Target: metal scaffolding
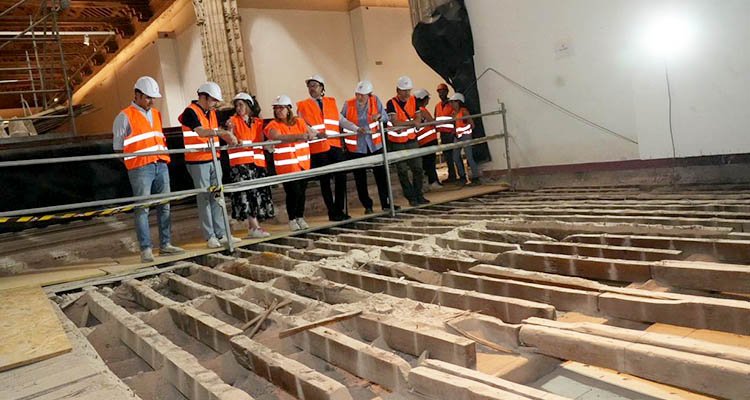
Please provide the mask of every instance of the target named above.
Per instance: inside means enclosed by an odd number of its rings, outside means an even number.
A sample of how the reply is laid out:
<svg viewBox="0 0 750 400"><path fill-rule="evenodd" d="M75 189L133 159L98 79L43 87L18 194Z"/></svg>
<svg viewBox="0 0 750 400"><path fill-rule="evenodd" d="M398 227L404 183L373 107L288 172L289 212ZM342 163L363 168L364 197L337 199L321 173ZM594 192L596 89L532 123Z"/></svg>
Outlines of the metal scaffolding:
<svg viewBox="0 0 750 400"><path fill-rule="evenodd" d="M13 120L61 119L65 118L69 120L72 133L76 134L75 117L72 98L72 89L70 81L58 23L59 14L67 8L69 2L64 0L41 0L38 5L38 11L34 14L29 14L29 26L23 30L16 32L0 32L0 51L14 43L31 42L32 49L25 51L26 67L3 68L0 72L21 71L28 71L28 80L14 79L0 80L0 85L28 82L27 89L17 90L0 90L0 95L20 95L20 102L24 110L33 104L34 108L41 108L44 112L60 105L66 105L67 113L59 115L49 115L40 117L26 116ZM13 11L22 6L31 4L32 0L20 0L0 13L0 26L5 25L3 19L11 16ZM50 80L51 72L62 70L62 82Z"/></svg>

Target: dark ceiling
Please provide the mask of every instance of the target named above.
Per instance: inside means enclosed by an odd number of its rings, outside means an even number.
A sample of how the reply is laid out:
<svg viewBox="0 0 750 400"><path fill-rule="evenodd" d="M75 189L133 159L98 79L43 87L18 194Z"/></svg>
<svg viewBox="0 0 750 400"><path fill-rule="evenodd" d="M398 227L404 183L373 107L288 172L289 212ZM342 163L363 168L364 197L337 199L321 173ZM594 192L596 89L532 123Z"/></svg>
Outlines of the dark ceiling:
<svg viewBox="0 0 750 400"><path fill-rule="evenodd" d="M40 90L43 83L46 91L36 93L36 104L42 107L45 101L51 108L56 97L62 103L66 98L60 48L57 39L49 36L43 37L42 32L54 32L53 19L48 10L59 7L58 22L62 51L65 59L66 71L73 91L95 73L171 4L174 0L123 0L119 1L69 0L0 0L0 31L23 31L36 22L33 29L35 37L27 35L9 41L14 36L6 34L0 35L0 93L0 108L21 108L21 94L8 92L28 91L33 89ZM34 94L25 92L24 99L34 108ZM65 35L69 32L92 32L86 41L83 34ZM114 32L114 35L100 35L93 32Z"/></svg>

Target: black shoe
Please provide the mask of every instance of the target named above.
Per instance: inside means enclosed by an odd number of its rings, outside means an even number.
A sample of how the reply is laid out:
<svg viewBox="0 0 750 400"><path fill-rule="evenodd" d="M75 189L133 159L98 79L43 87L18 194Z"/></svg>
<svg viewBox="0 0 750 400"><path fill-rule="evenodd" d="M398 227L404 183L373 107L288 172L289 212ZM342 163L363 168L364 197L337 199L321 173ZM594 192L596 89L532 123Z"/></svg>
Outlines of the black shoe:
<svg viewBox="0 0 750 400"><path fill-rule="evenodd" d="M353 218L350 215L346 214L341 214L340 217L342 221L344 220L348 220Z"/></svg>
<svg viewBox="0 0 750 400"><path fill-rule="evenodd" d="M420 206L421 205L429 204L430 202L429 200L423 197L419 199L418 198L417 202Z"/></svg>
<svg viewBox="0 0 750 400"><path fill-rule="evenodd" d="M454 177L449 177L443 181L442 184L447 183L452 183L457 181L458 179Z"/></svg>
<svg viewBox="0 0 750 400"><path fill-rule="evenodd" d="M370 207L371 208L366 208L364 212L364 215L369 215L374 213L374 210Z"/></svg>
<svg viewBox="0 0 750 400"><path fill-rule="evenodd" d="M470 186L480 186L481 184L480 180L478 179L474 180L473 180L467 185Z"/></svg>
<svg viewBox="0 0 750 400"><path fill-rule="evenodd" d="M398 205L394 205L393 207L396 212L402 208ZM390 207L388 206L384 207L382 207L382 210L385 211L390 211Z"/></svg>
<svg viewBox="0 0 750 400"><path fill-rule="evenodd" d="M409 205L415 207L419 205L419 202L416 200L409 200Z"/></svg>

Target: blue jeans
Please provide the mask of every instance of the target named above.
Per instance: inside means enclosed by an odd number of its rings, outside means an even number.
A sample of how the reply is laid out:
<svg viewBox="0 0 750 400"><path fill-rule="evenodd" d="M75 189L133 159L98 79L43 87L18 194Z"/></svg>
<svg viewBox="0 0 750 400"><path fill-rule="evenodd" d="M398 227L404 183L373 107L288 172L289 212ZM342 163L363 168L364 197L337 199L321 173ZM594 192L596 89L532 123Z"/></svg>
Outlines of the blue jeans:
<svg viewBox="0 0 750 400"><path fill-rule="evenodd" d="M170 193L170 182L167 164L162 162L157 162L134 169L128 171L128 175L134 196L143 196L153 194ZM149 208L139 208L134 210L136 233L141 251L152 246L149 224ZM170 206L168 203L156 207L159 230L160 242L162 247L170 243L171 239Z"/></svg>
<svg viewBox="0 0 750 400"><path fill-rule="evenodd" d="M479 178L479 171L478 166L474 159L472 148L472 146L463 147L469 167L471 170L471 180L473 181ZM458 170L459 179L466 181L466 173L463 161L461 157L461 149L453 149L453 154L455 163ZM467 141L472 139L472 135L463 135L460 139L456 139L456 142L462 142Z"/></svg>
<svg viewBox="0 0 750 400"><path fill-rule="evenodd" d="M221 207L212 193L205 192L197 195L197 207L203 235L206 241L214 237L221 240L225 235L223 212ZM189 173L196 189L201 188L207 188L213 185L218 185L222 178L222 170L216 171L211 161L206 163L190 164L186 164Z"/></svg>

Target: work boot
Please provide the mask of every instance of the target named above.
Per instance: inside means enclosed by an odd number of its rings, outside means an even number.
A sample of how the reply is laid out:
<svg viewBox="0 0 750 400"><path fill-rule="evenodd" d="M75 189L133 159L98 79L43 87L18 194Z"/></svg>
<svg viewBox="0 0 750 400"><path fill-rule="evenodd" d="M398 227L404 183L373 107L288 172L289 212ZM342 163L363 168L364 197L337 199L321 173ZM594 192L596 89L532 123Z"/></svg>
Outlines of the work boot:
<svg viewBox="0 0 750 400"><path fill-rule="evenodd" d="M152 253L152 248L149 247L142 250L141 251L141 261L142 263L146 263L153 262L154 260L153 251Z"/></svg>
<svg viewBox="0 0 750 400"><path fill-rule="evenodd" d="M181 248L168 243L160 248L160 255L173 255L182 254L186 251L185 250Z"/></svg>

